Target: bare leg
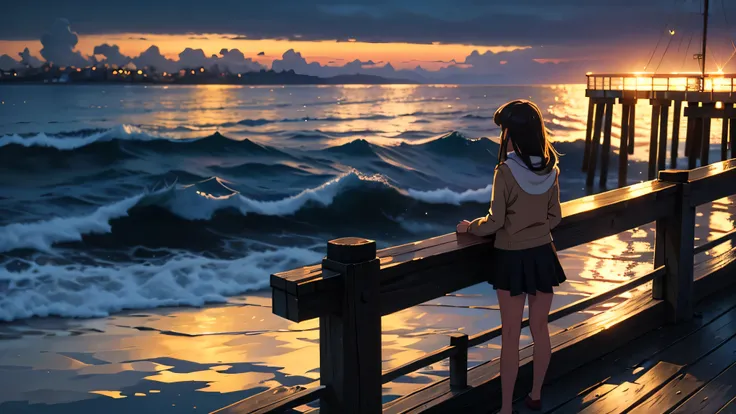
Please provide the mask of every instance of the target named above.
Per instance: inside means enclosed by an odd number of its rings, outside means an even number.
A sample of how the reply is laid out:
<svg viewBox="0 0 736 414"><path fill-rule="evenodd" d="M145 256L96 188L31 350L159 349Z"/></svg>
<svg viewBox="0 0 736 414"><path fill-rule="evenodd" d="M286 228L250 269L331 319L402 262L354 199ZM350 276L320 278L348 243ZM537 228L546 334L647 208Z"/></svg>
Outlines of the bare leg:
<svg viewBox="0 0 736 414"><path fill-rule="evenodd" d="M541 399L541 391L546 373L551 357L551 347L548 326L548 317L550 310L553 297L553 293L546 293L537 291L536 295L529 295L529 306L530 330L534 341L533 356L533 384L530 397L535 400Z"/></svg>
<svg viewBox="0 0 736 414"><path fill-rule="evenodd" d="M501 370L502 394L502 406L500 414L512 414L513 395L514 387L518 372L519 358L519 346L521 323L526 296L526 294L511 296L509 291L498 289L497 294L501 313L502 325L502 345L500 363Z"/></svg>

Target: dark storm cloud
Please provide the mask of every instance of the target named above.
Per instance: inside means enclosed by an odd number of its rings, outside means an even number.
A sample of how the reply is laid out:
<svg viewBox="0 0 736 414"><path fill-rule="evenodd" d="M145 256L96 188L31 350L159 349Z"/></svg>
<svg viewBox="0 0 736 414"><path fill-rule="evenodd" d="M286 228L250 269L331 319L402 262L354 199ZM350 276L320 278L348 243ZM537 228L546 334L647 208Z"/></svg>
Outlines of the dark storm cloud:
<svg viewBox="0 0 736 414"><path fill-rule="evenodd" d="M123 66L129 62L131 58L126 56L121 53L117 45L112 45L104 44L95 47L93 51L94 55L100 55L105 57L105 62L114 65Z"/></svg>
<svg viewBox="0 0 736 414"><path fill-rule="evenodd" d="M12 2L0 16L0 39L37 38L54 19L61 16L71 20L79 34L136 32L181 34L198 33L230 33L250 39L273 38L310 40L355 38L361 41L378 42L401 41L423 43L431 42L489 44L571 44L634 37L643 33L660 31L667 21L684 20L686 15L697 16L700 0L519 0L515 1L501 0L353 0L347 3L343 0L258 2L237 0L221 0L215 3L198 0L130 0L114 6L114 13L107 3L96 0L57 0L36 8L33 2ZM736 5L727 6L736 21Z"/></svg>
<svg viewBox="0 0 736 414"><path fill-rule="evenodd" d="M74 50L78 42L78 38L77 34L71 31L69 20L61 19L57 19L53 24L48 32L44 33L41 37L41 42L43 46L40 53L46 61L61 65L84 66L88 62L79 52Z"/></svg>

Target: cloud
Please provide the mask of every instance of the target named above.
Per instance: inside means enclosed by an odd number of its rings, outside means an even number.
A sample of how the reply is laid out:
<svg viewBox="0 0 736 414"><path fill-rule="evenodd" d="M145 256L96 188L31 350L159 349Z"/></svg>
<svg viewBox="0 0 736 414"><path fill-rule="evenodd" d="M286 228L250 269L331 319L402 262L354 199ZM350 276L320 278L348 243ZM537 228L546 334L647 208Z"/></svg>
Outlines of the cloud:
<svg viewBox="0 0 736 414"><path fill-rule="evenodd" d="M0 56L0 70L9 70L18 68L21 66L20 63L7 54L4 54Z"/></svg>
<svg viewBox="0 0 736 414"><path fill-rule="evenodd" d="M158 46L153 45L143 52L137 57L132 59L137 67L143 67L154 68L160 72L173 72L179 69L179 64L175 61L169 59L162 55Z"/></svg>
<svg viewBox="0 0 736 414"><path fill-rule="evenodd" d="M265 52L263 51L262 51L258 53L258 56L265 56Z"/></svg>
<svg viewBox="0 0 736 414"><path fill-rule="evenodd" d="M28 48L26 48L18 54L21 58L21 64L25 66L36 67L40 67L43 63L42 61L34 56L32 56Z"/></svg>
<svg viewBox="0 0 736 414"><path fill-rule="evenodd" d="M116 65L120 67L124 66L131 61L131 58L122 54L119 49L118 45L113 45L103 44L95 47L93 51L94 55L101 55L105 57L105 60L98 62L101 63L106 63L112 65Z"/></svg>
<svg viewBox="0 0 736 414"><path fill-rule="evenodd" d="M342 65L323 65L318 62L307 62L300 52L290 49L283 54L281 59L277 59L272 62L272 69L276 71L293 70L297 73L323 77L329 77L347 74L362 74L380 76L388 78L403 79L423 82L427 80L424 75L426 71L420 70L397 70L389 63L375 62L371 60L363 61L356 59L348 62ZM336 63L336 61L332 61L329 63Z"/></svg>
<svg viewBox="0 0 736 414"><path fill-rule="evenodd" d="M238 49L223 49L219 52L222 57L215 62L221 69L225 69L234 72L241 72L256 71L265 68L265 67L250 58L245 58L244 54Z"/></svg>
<svg viewBox="0 0 736 414"><path fill-rule="evenodd" d="M57 19L51 27L50 31L44 34L41 38L41 42L43 46L40 52L46 61L62 66L84 66L90 62L82 56L80 52L73 50L78 42L78 38L77 34L71 31L69 20L63 19Z"/></svg>
<svg viewBox="0 0 736 414"><path fill-rule="evenodd" d="M124 7L117 7L112 14L108 8L100 7L98 0L58 0L39 7L33 2L16 2L9 13L0 14L0 39L23 39L41 32L43 23L63 14L77 23L75 28L86 34L119 33L154 33L159 34L224 33L240 38L259 39L346 40L350 38L372 42L455 43L485 45L535 45L608 43L635 44L645 36L655 39L667 21L684 26L686 21L698 26L700 1L642 0L523 0L509 1L449 0L353 0L349 2L334 0L313 1L293 0L258 2L245 2L241 0L220 0L214 8L211 2L197 0L127 0ZM736 11L736 2L723 2L726 15L733 16ZM714 13L720 12L721 4L713 5ZM172 9L186 10L186 13L172 13Z"/></svg>

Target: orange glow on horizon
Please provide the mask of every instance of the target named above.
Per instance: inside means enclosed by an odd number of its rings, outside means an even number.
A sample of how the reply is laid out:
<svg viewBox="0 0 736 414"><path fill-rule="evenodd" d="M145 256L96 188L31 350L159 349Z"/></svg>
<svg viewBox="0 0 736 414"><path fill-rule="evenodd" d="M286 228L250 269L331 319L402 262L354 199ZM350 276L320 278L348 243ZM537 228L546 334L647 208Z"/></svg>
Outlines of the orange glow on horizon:
<svg viewBox="0 0 736 414"><path fill-rule="evenodd" d="M118 45L122 54L135 57L152 45L158 46L162 54L168 58L178 60L178 54L186 48L202 49L207 57L219 53L221 49L239 49L245 56L269 67L273 59L280 59L284 52L291 49L301 53L308 62L318 62L323 65L340 66L356 59L363 61L371 60L381 65L391 63L396 69L413 68L420 66L431 71L450 65L451 59L461 63L474 49L481 53L488 51L495 53L527 49L529 46L470 45L433 43L429 44L389 43L367 43L354 38L347 41L316 41L267 39L257 40L242 39L230 34L173 35L129 33L125 34L87 35L80 34L76 49L86 56L92 55L95 46L103 44ZM38 39L26 40L0 41L0 55L7 54L16 59L19 52L28 47L33 55L40 58L41 43ZM259 56L260 51L265 55Z"/></svg>

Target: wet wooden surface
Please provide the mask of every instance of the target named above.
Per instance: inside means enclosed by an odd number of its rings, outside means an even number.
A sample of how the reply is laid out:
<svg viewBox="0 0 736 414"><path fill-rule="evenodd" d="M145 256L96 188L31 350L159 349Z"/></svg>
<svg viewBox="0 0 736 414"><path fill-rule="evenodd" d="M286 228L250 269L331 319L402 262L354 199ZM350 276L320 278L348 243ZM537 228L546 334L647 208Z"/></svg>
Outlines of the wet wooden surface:
<svg viewBox="0 0 736 414"><path fill-rule="evenodd" d="M487 271L493 239L453 233L382 250L376 252L381 264L380 275L381 314L384 315L419 304L443 295L483 281ZM642 225L673 214L676 194L676 185L667 182L651 181L562 203L563 221L552 233L558 250L566 249ZM300 322L340 308L342 280L338 273L325 269L320 265L312 265L272 275L271 284L274 294L274 313L293 321ZM448 272L454 274L454 278L446 278Z"/></svg>
<svg viewBox="0 0 736 414"><path fill-rule="evenodd" d="M736 285L732 285L718 294L707 298L697 304L698 317L687 323L668 325L647 333L602 357L549 382L543 390L543 413L638 413L719 413L734 412L733 401L736 396ZM522 413L531 413L520 400L516 408Z"/></svg>

